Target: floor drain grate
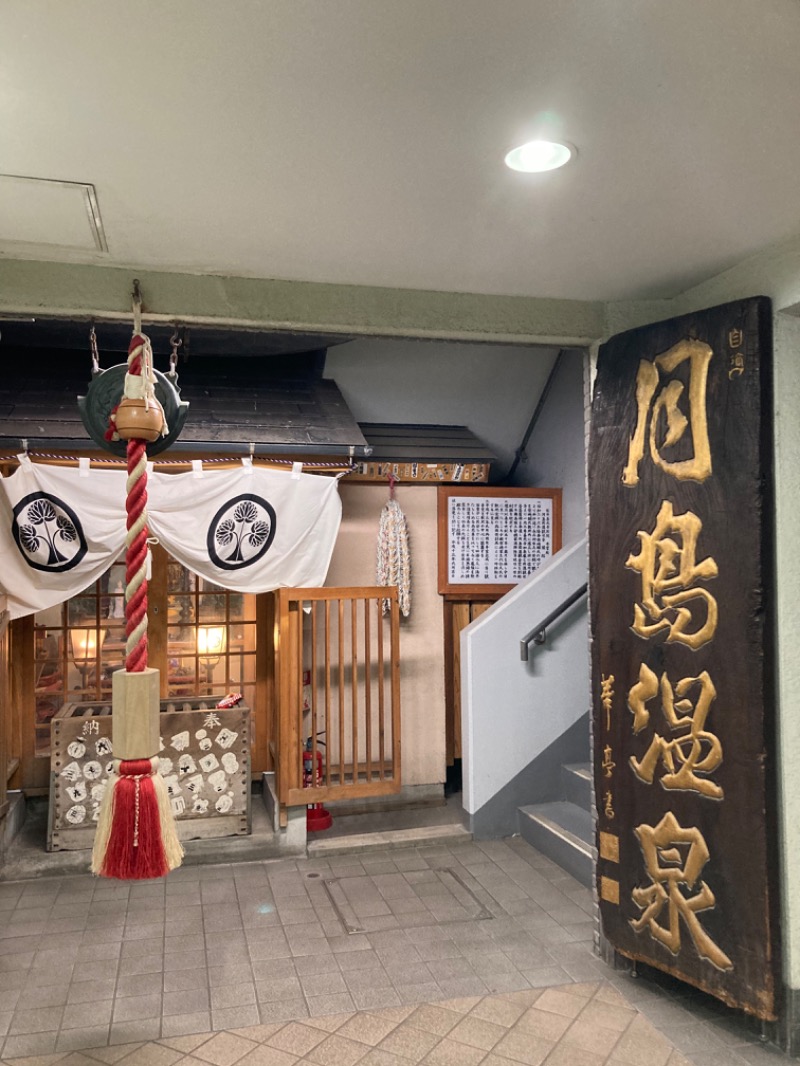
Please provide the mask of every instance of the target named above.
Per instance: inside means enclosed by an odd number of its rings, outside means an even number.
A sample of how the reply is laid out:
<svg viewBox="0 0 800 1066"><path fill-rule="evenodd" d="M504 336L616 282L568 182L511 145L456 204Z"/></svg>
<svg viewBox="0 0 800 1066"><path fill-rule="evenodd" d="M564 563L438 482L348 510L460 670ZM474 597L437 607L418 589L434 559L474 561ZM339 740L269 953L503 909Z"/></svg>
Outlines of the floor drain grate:
<svg viewBox="0 0 800 1066"><path fill-rule="evenodd" d="M493 915L461 874L450 868L425 871L425 880L408 881L400 874L371 876L366 874L337 878L325 878L322 883L332 907L345 933L351 934L375 931L383 920L394 915L398 920L396 925L433 925L445 922L484 920L492 919ZM413 921L404 921L404 915L413 916Z"/></svg>

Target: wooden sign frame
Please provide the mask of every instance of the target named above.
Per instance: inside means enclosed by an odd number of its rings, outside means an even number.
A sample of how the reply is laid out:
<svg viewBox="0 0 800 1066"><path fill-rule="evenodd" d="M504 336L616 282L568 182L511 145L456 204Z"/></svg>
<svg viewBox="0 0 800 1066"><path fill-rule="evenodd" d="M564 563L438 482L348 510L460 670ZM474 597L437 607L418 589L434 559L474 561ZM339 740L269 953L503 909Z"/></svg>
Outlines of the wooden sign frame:
<svg viewBox="0 0 800 1066"><path fill-rule="evenodd" d="M765 1021L775 1021L780 1004L780 944L778 888L773 612L775 581L772 552L772 454L771 305L758 296L638 328L612 338L600 347L594 389L589 457L591 634L593 667L594 784L597 813L597 887L603 935L619 954L664 971Z"/></svg>
<svg viewBox="0 0 800 1066"><path fill-rule="evenodd" d="M550 556L561 549L562 541L562 490L557 488L502 487L452 485L439 487L437 532L438 540L438 593L454 598L469 599L483 599L489 596L500 596L513 589L524 577L514 581L501 583L479 580L465 582L451 581L450 576L453 546L450 535L449 524L450 499L457 498L472 500L488 498L502 500L539 499L550 500L552 504L550 528Z"/></svg>

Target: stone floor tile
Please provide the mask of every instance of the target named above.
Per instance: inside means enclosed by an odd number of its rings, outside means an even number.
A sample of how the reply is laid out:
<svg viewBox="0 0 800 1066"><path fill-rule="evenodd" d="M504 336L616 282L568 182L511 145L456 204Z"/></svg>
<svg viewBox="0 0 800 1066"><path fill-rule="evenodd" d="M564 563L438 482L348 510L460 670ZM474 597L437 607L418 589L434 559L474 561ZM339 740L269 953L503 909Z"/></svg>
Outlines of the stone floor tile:
<svg viewBox="0 0 800 1066"><path fill-rule="evenodd" d="M439 981L442 994L445 998L458 998L474 996L481 996L487 994L489 990L487 983L482 978L476 976L465 976Z"/></svg>
<svg viewBox="0 0 800 1066"><path fill-rule="evenodd" d="M329 1035L306 1055L306 1061L317 1064L317 1066L353 1066L362 1059L369 1049L365 1044L349 1040L334 1033Z"/></svg>
<svg viewBox="0 0 800 1066"><path fill-rule="evenodd" d="M435 1035L442 1037L448 1034L460 1021L465 1015L461 1012L449 1009L440 1005L432 1004L423 1004L415 1009L409 1016L407 1024Z"/></svg>
<svg viewBox="0 0 800 1066"><path fill-rule="evenodd" d="M620 991L606 980L599 983L598 989L593 998L598 1002L602 1002L614 1006L628 1008L631 1006L631 1000L622 995Z"/></svg>
<svg viewBox="0 0 800 1066"><path fill-rule="evenodd" d="M206 964L206 952L203 950L191 950L170 953L162 956L164 971L171 971L185 969L205 968ZM124 957L120 965L126 961Z"/></svg>
<svg viewBox="0 0 800 1066"><path fill-rule="evenodd" d="M149 1042L144 1044L125 1058L126 1066L172 1066L182 1058L181 1052L155 1042Z"/></svg>
<svg viewBox="0 0 800 1066"><path fill-rule="evenodd" d="M259 1045L241 1059L238 1066L293 1066L299 1060L294 1055L266 1045Z"/></svg>
<svg viewBox="0 0 800 1066"><path fill-rule="evenodd" d="M189 971L192 972L205 973L207 977L207 983L211 988L215 988L241 982L247 978L248 980L253 966L239 964L227 963L219 965L210 965L207 970ZM284 976L278 972L277 967L271 967L264 972L264 977ZM294 971L291 967L286 976L294 976ZM165 973L165 991L167 982L171 975ZM185 971L174 971L179 974Z"/></svg>
<svg viewBox="0 0 800 1066"><path fill-rule="evenodd" d="M320 973L299 977L303 992L307 998L321 996L327 996L339 993L346 993L348 988L341 973L337 972Z"/></svg>
<svg viewBox="0 0 800 1066"><path fill-rule="evenodd" d="M155 1040L160 1036L161 1028L161 1016L152 1018L123 1021L112 1021L109 1038L110 1044L128 1044L132 1042L138 1042Z"/></svg>
<svg viewBox="0 0 800 1066"><path fill-rule="evenodd" d="M282 1027L266 1040L268 1045L297 1056L304 1056L326 1038L325 1031L317 1029L301 1022L291 1022ZM219 1066L228 1066L228 1064L219 1064Z"/></svg>
<svg viewBox="0 0 800 1066"><path fill-rule="evenodd" d="M293 973L296 972L301 978L317 974L336 973L340 972L340 960L332 954L316 956L304 956L291 960L275 960L275 962L286 962ZM275 965L270 962L265 965L270 968L271 972L275 972ZM353 955L358 956L367 953L357 952ZM350 958L349 954L341 958ZM257 964L254 964L254 972Z"/></svg>
<svg viewBox="0 0 800 1066"><path fill-rule="evenodd" d="M620 1038L620 1032L602 1028L590 1019L584 1020L582 1016L571 1024L565 1033L561 1041L562 1045L581 1049L598 1055L604 1058L608 1056Z"/></svg>
<svg viewBox="0 0 800 1066"><path fill-rule="evenodd" d="M196 970L185 970L171 971L164 973L163 986L165 993L207 988L209 984L209 972L201 968Z"/></svg>
<svg viewBox="0 0 800 1066"><path fill-rule="evenodd" d="M387 1016L365 1012L361 1012L354 1015L338 1030L339 1035L355 1040L373 1047L377 1045L389 1035L399 1024L398 1020Z"/></svg>
<svg viewBox="0 0 800 1066"><path fill-rule="evenodd" d="M259 1004L260 1024L268 1024L275 1022L286 1022L306 1018L308 1014L308 1007L303 997L292 998Z"/></svg>
<svg viewBox="0 0 800 1066"><path fill-rule="evenodd" d="M402 1057L414 1063L419 1063L426 1057L441 1039L439 1035L414 1027L407 1022L397 1027L382 1040L378 1046L385 1050Z"/></svg>
<svg viewBox="0 0 800 1066"><path fill-rule="evenodd" d="M550 1011L571 1018L576 1018L585 1005L581 997L570 994L567 988L548 988L542 994L537 1001L536 1005L539 1010Z"/></svg>
<svg viewBox="0 0 800 1066"><path fill-rule="evenodd" d="M460 1021L448 1035L451 1040L487 1051L491 1050L507 1032L506 1027L494 1023L477 1017L471 1013Z"/></svg>
<svg viewBox="0 0 800 1066"><path fill-rule="evenodd" d="M66 1053L65 1057L59 1060L62 1066L95 1066L95 1060L89 1058L81 1049Z"/></svg>
<svg viewBox="0 0 800 1066"><path fill-rule="evenodd" d="M485 980L489 993L494 994L499 994L507 992L526 989L531 986L528 980L520 971L516 971L508 973L486 975Z"/></svg>
<svg viewBox="0 0 800 1066"><path fill-rule="evenodd" d="M237 1028L258 1024L262 1021L257 1003L217 1009L212 1008L211 1015L211 1028L215 1031Z"/></svg>
<svg viewBox="0 0 800 1066"><path fill-rule="evenodd" d="M177 1036L187 1034L195 1034L209 1031L211 1027L211 1015L209 1010L186 1013L181 1013L162 1017L161 1037Z"/></svg>
<svg viewBox="0 0 800 1066"><path fill-rule="evenodd" d="M20 1034L7 1037L2 1048L2 1058L7 1059L53 1054L58 1033L54 1030L46 1033Z"/></svg>
<svg viewBox="0 0 800 1066"><path fill-rule="evenodd" d="M382 966L381 959L373 949L369 949L343 953L338 953L332 958L322 956L317 962L331 962L343 972L348 972L359 970L377 969ZM303 972L299 964L311 961L312 957L296 960L298 967L298 974ZM308 972L329 972L320 970Z"/></svg>
<svg viewBox="0 0 800 1066"><path fill-rule="evenodd" d="M302 987L298 977L284 977L255 982L256 996L259 1003L266 1003L289 999L302 997Z"/></svg>
<svg viewBox="0 0 800 1066"><path fill-rule="evenodd" d="M404 985L400 983L394 986L401 1003L406 1004L414 1004L441 1000L443 994L442 989L434 982L429 983Z"/></svg>
<svg viewBox="0 0 800 1066"><path fill-rule="evenodd" d="M605 1029L621 1033L625 1031L634 1019L636 1013L633 1007L606 1003L602 1001L594 1000L585 1006L580 1016L581 1021L589 1022Z"/></svg>
<svg viewBox="0 0 800 1066"><path fill-rule="evenodd" d="M152 974L139 974L135 975L122 975L117 979L115 993L117 997L123 998L134 995L143 995L151 993L156 985L160 985L160 977L155 979ZM88 1002L85 998L82 1002Z"/></svg>
<svg viewBox="0 0 800 1066"><path fill-rule="evenodd" d="M132 996L114 1000L113 1019L114 1023L154 1018L161 1015L162 999L161 991L148 994ZM67 1008L72 1011L77 1008Z"/></svg>
<svg viewBox="0 0 800 1066"><path fill-rule="evenodd" d="M108 1044L109 1025L102 1025L78 1029L62 1030L57 1037L56 1046L57 1051L79 1052L94 1047L102 1047Z"/></svg>
<svg viewBox="0 0 800 1066"><path fill-rule="evenodd" d="M367 1053L359 1062L359 1066L408 1066L408 1060L392 1054L380 1048L372 1048Z"/></svg>
<svg viewBox="0 0 800 1066"><path fill-rule="evenodd" d="M160 953L143 956L137 956L119 960L119 976L126 976L161 973L164 969L164 956ZM92 966L92 975L97 977L97 966ZM116 962L113 967L116 971Z"/></svg>
<svg viewBox="0 0 800 1066"><path fill-rule="evenodd" d="M546 1059L555 1046L555 1042L520 1029L513 1029L504 1036L495 1046L491 1055L497 1056L530 1066L540 1066Z"/></svg>
<svg viewBox="0 0 800 1066"><path fill-rule="evenodd" d="M256 989L254 983L247 981L241 981L230 984L211 988L211 1009L216 1010L238 1006L242 1006L256 1002ZM165 1014L167 994L165 993ZM201 994L195 991L194 995Z"/></svg>
<svg viewBox="0 0 800 1066"><path fill-rule="evenodd" d="M470 1012L470 1016L491 1022L506 1028L512 1028L525 1012L526 1007L521 1004L517 1004L502 996L488 996L478 1002Z"/></svg>
<svg viewBox="0 0 800 1066"><path fill-rule="evenodd" d="M353 992L357 990L368 989L387 988L392 986L391 979L384 969L382 967L363 970L345 971L342 976L349 991Z"/></svg>
<svg viewBox="0 0 800 1066"><path fill-rule="evenodd" d="M336 994L306 997L307 999L309 1016L313 1017L322 1015L342 1013L355 1010L355 1004L350 994L345 992Z"/></svg>
<svg viewBox="0 0 800 1066"><path fill-rule="evenodd" d="M232 1030L228 1030L232 1035L241 1037L252 1041L256 1043L265 1043L269 1037L282 1028L285 1023L282 1022L265 1025L261 1024L254 1026L240 1028Z"/></svg>
<svg viewBox="0 0 800 1066"><path fill-rule="evenodd" d="M212 1033L208 1030L185 1035L175 1036L162 1036L159 1042L184 1054L190 1054L212 1037Z"/></svg>
<svg viewBox="0 0 800 1066"><path fill-rule="evenodd" d="M547 1066L604 1066L608 1057L604 1054L597 1054L591 1051L562 1043L551 1053L547 1060Z"/></svg>
<svg viewBox="0 0 800 1066"><path fill-rule="evenodd" d="M140 1043L132 1043L128 1044L119 1044L112 1046L87 1049L87 1055L94 1060L105 1063L108 1066L113 1066L131 1052L141 1046Z"/></svg>
<svg viewBox="0 0 800 1066"><path fill-rule="evenodd" d="M620 1038L613 1050L614 1062L629 1066L640 1066L645 1063L649 1066L664 1066L673 1051L673 1047L668 1040L640 1015L637 1015L627 1030Z"/></svg>
<svg viewBox="0 0 800 1066"><path fill-rule="evenodd" d="M438 1044L423 1061L424 1066L478 1066L478 1063L482 1062L486 1053L485 1050L457 1042L447 1037Z"/></svg>
<svg viewBox="0 0 800 1066"><path fill-rule="evenodd" d="M194 1057L216 1066L232 1066L257 1046L256 1042L221 1031L193 1050Z"/></svg>
<svg viewBox="0 0 800 1066"><path fill-rule="evenodd" d="M337 1015L321 1016L307 1019L306 1024L329 1033L335 1033L348 1020L353 1016L353 1012L349 1012Z"/></svg>
<svg viewBox="0 0 800 1066"><path fill-rule="evenodd" d="M516 1028L520 1030L528 1031L547 1040L559 1041L572 1023L572 1019L555 1013L551 1011L541 1010L534 1006L525 1011L519 1019Z"/></svg>
<svg viewBox="0 0 800 1066"><path fill-rule="evenodd" d="M32 1009L17 1009L14 1013L8 1032L10 1036L26 1034L43 1033L59 1029L64 1008L34 1008Z"/></svg>
<svg viewBox="0 0 800 1066"><path fill-rule="evenodd" d="M372 988L350 990L355 1007L359 1010L372 1010L380 1008L400 1007L400 997L394 987ZM405 1010L410 1008L400 1008Z"/></svg>

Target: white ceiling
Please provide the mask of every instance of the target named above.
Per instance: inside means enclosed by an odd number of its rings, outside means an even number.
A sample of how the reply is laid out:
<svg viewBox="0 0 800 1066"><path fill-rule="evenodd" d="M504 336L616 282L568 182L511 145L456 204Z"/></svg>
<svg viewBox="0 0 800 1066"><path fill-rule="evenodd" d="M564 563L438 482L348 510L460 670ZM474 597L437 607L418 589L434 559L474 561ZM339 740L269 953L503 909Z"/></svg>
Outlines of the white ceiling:
<svg viewBox="0 0 800 1066"><path fill-rule="evenodd" d="M0 198L0 254L307 280L583 299L669 297L774 241L800 232L800 2L791 0L387 0L3 0L0 42L0 173L94 184L109 246L108 254L10 242L9 204ZM506 149L533 135L563 137L578 146L578 158L562 171L536 176L515 175L501 164Z"/></svg>

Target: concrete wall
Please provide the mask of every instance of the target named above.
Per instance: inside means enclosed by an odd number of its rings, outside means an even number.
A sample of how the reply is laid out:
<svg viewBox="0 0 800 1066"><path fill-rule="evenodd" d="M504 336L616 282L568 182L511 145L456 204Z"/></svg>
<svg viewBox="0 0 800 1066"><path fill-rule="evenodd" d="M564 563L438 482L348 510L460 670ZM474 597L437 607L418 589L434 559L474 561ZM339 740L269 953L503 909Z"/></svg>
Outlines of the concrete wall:
<svg viewBox="0 0 800 1066"><path fill-rule="evenodd" d="M399 487L396 495L409 524L412 573L412 603L410 617L401 620L400 646L401 662L402 780L404 785L442 783L445 779L445 723L442 601L437 592L437 495L435 486ZM375 585L377 537L381 510L388 497L388 488L382 485L348 484L344 481L339 485L343 507L342 525L326 581L327 586Z"/></svg>
<svg viewBox="0 0 800 1066"><path fill-rule="evenodd" d="M586 508L584 378L584 352L577 350L564 352L543 409L526 448L527 458L520 463L515 473L514 484L544 487L561 487L563 491L563 513L562 544L585 536L586 530Z"/></svg>
<svg viewBox="0 0 800 1066"><path fill-rule="evenodd" d="M328 349L325 376L335 380L353 414L360 421L465 425L499 457L492 470L492 480L498 480L510 465L523 436L557 354L555 349L454 343L364 339Z"/></svg>
<svg viewBox="0 0 800 1066"><path fill-rule="evenodd" d="M586 541L582 539L566 547L462 632L462 740L464 756L464 807L478 836L512 831L517 798L505 788L553 746L566 731L588 712L589 702L588 622L585 600L578 603L548 630L547 644L531 652L528 663L520 660L519 639L587 580Z"/></svg>

